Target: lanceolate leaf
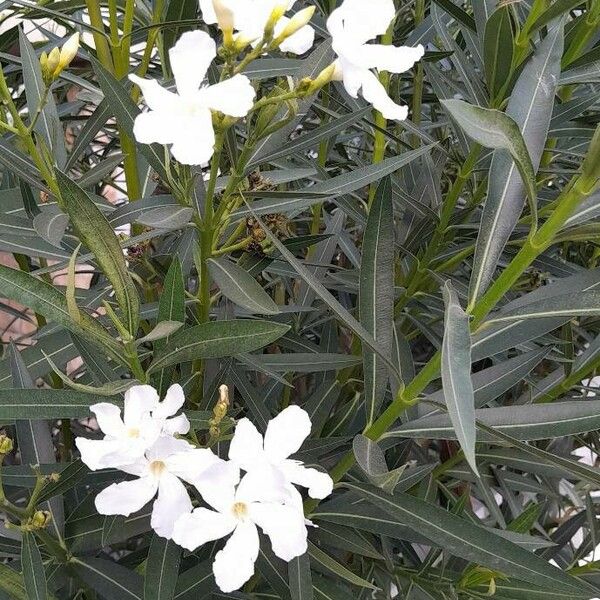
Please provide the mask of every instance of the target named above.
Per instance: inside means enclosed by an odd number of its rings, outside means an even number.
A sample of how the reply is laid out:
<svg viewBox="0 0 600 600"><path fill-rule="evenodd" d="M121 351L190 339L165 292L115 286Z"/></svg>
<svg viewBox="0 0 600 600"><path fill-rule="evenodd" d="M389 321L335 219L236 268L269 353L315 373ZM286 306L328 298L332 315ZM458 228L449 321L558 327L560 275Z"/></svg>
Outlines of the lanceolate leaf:
<svg viewBox="0 0 600 600"><path fill-rule="evenodd" d="M217 284L224 295L237 304L247 309L253 313L271 315L279 313L278 306L262 287L246 270L229 260L216 258L207 260L212 278Z"/></svg>
<svg viewBox="0 0 600 600"><path fill-rule="evenodd" d="M471 344L469 324L469 318L460 305L456 293L448 280L443 289L446 308L445 312L444 331L442 350L442 365L441 369L444 395L452 424L465 455L473 471L477 474L477 467L475 457L476 432L475 425L474 393L471 378Z"/></svg>
<svg viewBox="0 0 600 600"><path fill-rule="evenodd" d="M69 314L65 297L53 286L25 272L0 265L0 287L4 296L28 307L85 339L101 347L119 362L123 361L121 349L119 345L95 319L82 312L80 324L73 322Z"/></svg>
<svg viewBox="0 0 600 600"><path fill-rule="evenodd" d="M418 498L402 493L396 493L392 496L372 486L365 484L346 483L345 486L359 494L368 501L417 532L427 537L454 555L501 572L510 577L514 577L539 585L562 586L561 589L569 589L576 593L584 592L587 586L542 559L512 543L496 536L491 544L488 531L483 528Z"/></svg>
<svg viewBox="0 0 600 600"><path fill-rule="evenodd" d="M391 179L389 175L379 184L370 211L364 235L360 275L359 310L361 323L377 342L383 352L391 358L393 339L393 312L394 290L393 270L394 254L394 222ZM388 381L388 371L385 364L374 351L365 346L363 350L363 364L365 383L365 399L367 410L367 424L372 424L382 404Z"/></svg>
<svg viewBox="0 0 600 600"><path fill-rule="evenodd" d="M288 564L288 572L291 600L313 600L314 596L313 589L310 564L308 553L293 559Z"/></svg>
<svg viewBox="0 0 600 600"><path fill-rule="evenodd" d="M181 548L171 541L154 534L149 550L144 581L144 600L174 600L177 581L181 556Z"/></svg>
<svg viewBox="0 0 600 600"><path fill-rule="evenodd" d="M476 247L475 258L470 287L470 296L473 301L481 296L491 281L500 256L522 212L526 195L535 198L531 191L534 181L523 177L523 171L519 172L518 164L497 150L493 157L489 178L488 192ZM524 140L530 159L533 172L537 171L545 145L560 71L560 62L563 50L563 25L557 25L549 31L548 35L539 45L533 56L525 66L512 91L505 115L511 118L519 130L518 138Z"/></svg>
<svg viewBox="0 0 600 600"><path fill-rule="evenodd" d="M490 16L485 25L484 48L484 61L488 86L493 99L505 85L511 74L513 51L513 37L510 10L508 5L500 7Z"/></svg>
<svg viewBox="0 0 600 600"><path fill-rule="evenodd" d="M535 174L531 159L524 139L515 120L506 114L494 109L487 109L468 104L460 100L443 100L442 104L462 128L468 136L478 143L489 148L508 152L520 173L525 188L532 204L535 205L537 201L537 195L535 187Z"/></svg>
<svg viewBox="0 0 600 600"><path fill-rule="evenodd" d="M289 330L289 326L265 321L232 320L230 321L216 321L189 328L183 331L179 331L170 338L169 343L164 349L157 353L149 369L150 373L174 364L205 358L217 358L257 350L275 341Z"/></svg>
<svg viewBox="0 0 600 600"><path fill-rule="evenodd" d="M139 298L136 288L128 271L126 261L118 239L112 228L102 213L88 194L64 174L57 171L56 175L62 196L62 206L69 215L80 240L94 255L102 270L113 286L118 303L123 313L124 323L131 334L136 335L139 319Z"/></svg>
<svg viewBox="0 0 600 600"><path fill-rule="evenodd" d="M588 401L570 401L541 404L501 407L475 410L475 418L485 424L520 440L531 440L548 439L564 436L568 436L595 430L600 428L600 401L590 400ZM396 437L446 439L458 439L449 416L444 414L436 414L410 422L388 433L385 437ZM480 432L478 436L479 441L495 441L493 436Z"/></svg>
<svg viewBox="0 0 600 600"><path fill-rule="evenodd" d="M135 572L108 560L93 558L73 558L70 565L86 584L104 598L114 600L142 600L143 596L142 587L142 577Z"/></svg>
<svg viewBox="0 0 600 600"><path fill-rule="evenodd" d="M30 600L47 600L48 596L48 592L45 572L39 548L36 541L35 536L32 532L25 532L22 541L22 550L21 557L23 572L23 576L26 592Z"/></svg>

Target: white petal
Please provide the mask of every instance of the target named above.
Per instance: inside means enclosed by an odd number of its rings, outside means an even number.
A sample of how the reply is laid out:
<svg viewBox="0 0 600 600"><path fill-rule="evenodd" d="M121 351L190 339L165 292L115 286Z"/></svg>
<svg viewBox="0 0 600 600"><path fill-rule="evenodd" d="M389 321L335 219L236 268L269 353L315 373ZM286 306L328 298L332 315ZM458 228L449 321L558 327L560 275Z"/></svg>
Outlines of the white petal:
<svg viewBox="0 0 600 600"><path fill-rule="evenodd" d="M287 479L293 483L309 489L308 490L309 496L313 498L320 499L325 498L331 494L333 490L333 479L326 473L313 468L307 468L297 461L287 460L280 467Z"/></svg>
<svg viewBox="0 0 600 600"><path fill-rule="evenodd" d="M112 403L103 402L91 406L90 409L94 414L99 427L104 434L115 437L119 437L125 434L125 427L121 415L121 409Z"/></svg>
<svg viewBox="0 0 600 600"><path fill-rule="evenodd" d="M169 435L182 435L186 434L190 431L191 425L188 419L184 413L180 415L166 420L163 427L163 433Z"/></svg>
<svg viewBox="0 0 600 600"><path fill-rule="evenodd" d="M160 476L158 487L158 497L154 504L151 519L151 526L158 535L165 538L170 539L172 535L175 522L183 515L191 513L193 507L187 491L182 482L176 477L170 473L166 472Z"/></svg>
<svg viewBox="0 0 600 600"><path fill-rule="evenodd" d="M191 513L182 515L176 522L173 531L172 539L179 545L188 550L193 551L208 542L219 539L228 535L235 529L237 522L232 516L228 516L202 507L194 509Z"/></svg>
<svg viewBox="0 0 600 600"><path fill-rule="evenodd" d="M209 34L199 30L185 32L168 52L171 66L176 82L178 93L183 96L193 94L197 92L207 73L209 66L216 56L216 44Z"/></svg>
<svg viewBox="0 0 600 600"><path fill-rule="evenodd" d="M124 399L124 419L125 426L129 428L139 426L146 415L155 409L159 401L159 397L157 392L151 385L137 385L131 387L125 392Z"/></svg>
<svg viewBox="0 0 600 600"><path fill-rule="evenodd" d="M235 501L235 487L239 481L240 477L239 470L236 465L230 462L220 460L218 462L201 473L199 477L193 482L195 486L203 497L204 501L219 512L226 513L230 510Z"/></svg>
<svg viewBox="0 0 600 600"><path fill-rule="evenodd" d="M232 592L242 587L254 574L254 566L259 550L259 539L257 529L252 522L248 521L239 524L223 549L216 554L213 569L216 582L219 588L226 593Z"/></svg>
<svg viewBox="0 0 600 600"><path fill-rule="evenodd" d="M185 397L183 389L179 384L174 384L169 387L163 400L158 403L152 414L153 417L158 418L165 418L174 416L182 407L185 401Z"/></svg>
<svg viewBox="0 0 600 600"><path fill-rule="evenodd" d="M193 448L188 451L176 453L165 459L165 463L169 471L175 475L188 482L193 483L210 467L223 461L216 456L210 449L200 448Z"/></svg>
<svg viewBox="0 0 600 600"><path fill-rule="evenodd" d="M96 496L95 503L96 508L99 513L105 515L121 515L128 516L142 509L155 496L157 489L157 481L152 477L142 477L134 480L111 485L102 491Z"/></svg>
<svg viewBox="0 0 600 600"><path fill-rule="evenodd" d="M241 480L236 491L236 501L248 503L257 502L278 502L282 503L290 500L287 485L287 481L280 470L270 465L263 465L265 466L255 468L248 472Z"/></svg>
<svg viewBox="0 0 600 600"><path fill-rule="evenodd" d="M384 87L376 76L369 71L364 71L362 85L362 96L377 109L386 119L402 121L406 119L408 114L408 107L396 104L389 96Z"/></svg>
<svg viewBox="0 0 600 600"><path fill-rule="evenodd" d="M337 64L341 73L344 87L348 93L353 98L358 98L358 92L362 85L365 71L368 73L368 70L358 68L348 61L341 57L337 62Z"/></svg>
<svg viewBox="0 0 600 600"><path fill-rule="evenodd" d="M147 449L146 454L149 461L161 460L161 461L166 462L171 457L179 453L192 451L195 448L185 440L167 436L160 436L151 447Z"/></svg>
<svg viewBox="0 0 600 600"><path fill-rule="evenodd" d="M205 23L209 25L217 23L217 19L216 14L214 9L213 0L199 0L199 4L203 19Z"/></svg>
<svg viewBox="0 0 600 600"><path fill-rule="evenodd" d="M201 165L207 163L213 155L215 139L212 124L212 116L210 110L206 109L197 112L196 114L185 119L181 130L171 149L172 156L182 164L195 165Z"/></svg>
<svg viewBox="0 0 600 600"><path fill-rule="evenodd" d="M142 438L134 439L122 438L114 440L109 439L99 440L91 440L83 438L77 438L76 441L77 446L80 451L82 460L90 469L95 470L107 468L121 468L126 465L133 463L142 458L147 446L146 442Z"/></svg>
<svg viewBox="0 0 600 600"><path fill-rule="evenodd" d="M327 26L333 37L342 35L356 43L363 43L385 33L395 15L395 8L393 0L370 0L366 2L362 0L345 0L341 7L333 11L328 20Z"/></svg>
<svg viewBox="0 0 600 600"><path fill-rule="evenodd" d="M166 144L173 143L177 138L177 134L180 128L178 125L178 120L173 113L162 111L152 111L141 113L135 118L134 125L134 137L139 143L146 144L158 143L159 144Z"/></svg>
<svg viewBox="0 0 600 600"><path fill-rule="evenodd" d="M288 561L307 552L307 531L303 513L292 506L276 504L252 504L250 508L250 516L270 539L274 553L283 560Z"/></svg>
<svg viewBox="0 0 600 600"><path fill-rule="evenodd" d="M150 109L155 110L169 112L173 111L177 107L179 100L177 95L160 86L156 80L150 79L145 79L133 74L128 78L139 86L141 90L147 105Z"/></svg>
<svg viewBox="0 0 600 600"><path fill-rule="evenodd" d="M282 52L287 52L299 55L303 54L313 47L315 36L315 31L309 24L300 29L291 36L285 39L279 47ZM284 16L278 23L275 34L276 35L281 32L290 19Z"/></svg>
<svg viewBox="0 0 600 600"><path fill-rule="evenodd" d="M266 453L271 460L278 460L285 459L299 450L302 444L310 433L312 425L308 413L298 406L292 405L285 409L269 422L265 436L264 443L264 448Z"/></svg>
<svg viewBox="0 0 600 600"><path fill-rule="evenodd" d="M369 44L361 45L352 60L355 64L368 69L373 68L394 73L399 73L404 72L412 68L414 64L422 58L424 54L423 46L419 45L415 47L411 47L407 46L397 47L389 45Z"/></svg>
<svg viewBox="0 0 600 600"><path fill-rule="evenodd" d="M247 76L238 74L231 78L203 89L201 92L203 102L212 109L233 117L243 117L247 115L253 105L256 93Z"/></svg>
<svg viewBox="0 0 600 600"><path fill-rule="evenodd" d="M249 470L254 467L265 463L266 459L263 448L263 438L252 422L248 418L243 418L237 422L235 432L230 444L229 453L229 459L235 462L244 470Z"/></svg>

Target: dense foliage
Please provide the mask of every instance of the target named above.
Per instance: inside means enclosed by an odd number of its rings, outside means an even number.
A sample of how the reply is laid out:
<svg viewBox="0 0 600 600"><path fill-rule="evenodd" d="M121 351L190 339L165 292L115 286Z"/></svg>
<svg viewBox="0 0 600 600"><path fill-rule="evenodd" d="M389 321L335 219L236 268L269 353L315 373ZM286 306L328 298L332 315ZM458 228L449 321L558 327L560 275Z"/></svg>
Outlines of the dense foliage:
<svg viewBox="0 0 600 600"><path fill-rule="evenodd" d="M600 0L395 0L396 15L383 15L392 0L302 0L272 16L273 1L243 0L106 0L28 2L6 1L0 39L0 168L0 308L4 347L0 370L0 599L159 600L274 598L298 600L497 598L501 600L591 599L600 595L598 506L600 405L594 376L600 367L600 112ZM304 515L317 527L301 527L300 556L277 549L277 531L256 520L273 545L263 540L239 592L220 591L212 571L224 543L216 535L184 550L152 516L152 502L130 514L95 499L102 490L135 474L125 459L93 463L84 445L108 432L98 404L121 407L133 384L152 385L162 398L182 388L183 422L167 427L180 406L164 411L156 434L189 451L184 475L164 459L148 467L155 474L166 469L197 507L204 508L222 484L188 477L192 457L231 458L252 474L250 443L282 415L294 415L269 449L289 446L320 482L335 481L333 493L302 482ZM191 39L207 52L177 54ZM246 515L246 506L231 492L237 517ZM117 438L119 457L137 449ZM307 415L312 425L310 437L301 445ZM338 22L330 14L344 5L347 12ZM300 512L299 492L286 483ZM228 452L234 429L240 444ZM146 431L128 426L132 439Z"/></svg>

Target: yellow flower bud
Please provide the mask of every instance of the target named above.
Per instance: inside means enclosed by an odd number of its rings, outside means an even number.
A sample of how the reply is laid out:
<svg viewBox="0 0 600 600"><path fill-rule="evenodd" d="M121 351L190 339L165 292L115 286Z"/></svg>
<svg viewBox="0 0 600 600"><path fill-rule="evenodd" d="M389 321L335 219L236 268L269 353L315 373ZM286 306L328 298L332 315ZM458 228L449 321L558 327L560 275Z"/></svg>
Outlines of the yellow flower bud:
<svg viewBox="0 0 600 600"><path fill-rule="evenodd" d="M60 58L58 68L54 75L56 76L63 70L68 67L77 54L79 49L80 39L79 32L72 34L62 47L60 51Z"/></svg>
<svg viewBox="0 0 600 600"><path fill-rule="evenodd" d="M288 9L289 4L287 0L281 0L275 7L272 11L265 27L265 38L271 38L276 25Z"/></svg>
<svg viewBox="0 0 600 600"><path fill-rule="evenodd" d="M294 34L309 23L316 9L316 6L311 6L301 10L292 17L277 38L276 43L280 44L283 41Z"/></svg>
<svg viewBox="0 0 600 600"><path fill-rule="evenodd" d="M46 528L51 521L52 517L50 512L46 511L38 510L33 515L30 520L28 524L31 529L41 529Z"/></svg>
<svg viewBox="0 0 600 600"><path fill-rule="evenodd" d="M0 434L0 456L8 454L13 450L13 441L9 437L4 434Z"/></svg>
<svg viewBox="0 0 600 600"><path fill-rule="evenodd" d="M48 55L43 54L40 58L40 63L42 71L43 78L46 83L51 83L54 79L54 73L58 66L60 62L60 51L58 47L54 47Z"/></svg>
<svg viewBox="0 0 600 600"><path fill-rule="evenodd" d="M224 39L224 46L229 48L234 45L233 35L234 25L234 14L224 0L213 0L213 6L219 27L223 33Z"/></svg>

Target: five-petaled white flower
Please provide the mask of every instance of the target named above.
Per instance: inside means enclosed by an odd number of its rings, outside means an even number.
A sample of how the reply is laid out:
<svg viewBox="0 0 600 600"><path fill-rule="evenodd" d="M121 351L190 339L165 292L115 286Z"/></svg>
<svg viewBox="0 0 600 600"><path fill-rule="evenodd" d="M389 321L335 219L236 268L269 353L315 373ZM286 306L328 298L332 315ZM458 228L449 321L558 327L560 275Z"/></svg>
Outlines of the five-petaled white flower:
<svg viewBox="0 0 600 600"><path fill-rule="evenodd" d="M335 64L336 70L333 79L343 81L346 91L355 99L360 89L363 97L377 109L386 119L405 120L408 112L407 107L396 104L389 96L384 87L371 69L399 73L406 71L422 58L424 51L423 46L411 47L397 47L390 45L371 44L367 42L386 32L395 15L394 0L344 0L343 4L331 13L327 21L327 27L333 39L333 47L338 57Z"/></svg>
<svg viewBox="0 0 600 600"><path fill-rule="evenodd" d="M82 461L92 470L114 467L130 464L140 458L149 447L162 435L186 434L189 430L189 422L184 415L172 417L183 406L184 394L181 386L175 384L169 388L163 402L159 402L159 397L155 389L148 385L136 385L125 391L123 418L119 407L109 403L99 403L91 406L91 410L95 415L100 429L106 436L101 440L92 440L80 437L76 439L76 444L81 454Z"/></svg>
<svg viewBox="0 0 600 600"><path fill-rule="evenodd" d="M292 483L307 488L311 497L321 499L331 495L334 483L328 474L312 468L306 468L301 461L290 459L289 456L297 452L311 431L311 421L308 413L299 407L293 405L286 408L274 418L269 421L264 438L246 417L238 422L229 450L229 459L246 471L263 470L267 465L281 473L292 502L301 506L301 498Z"/></svg>
<svg viewBox="0 0 600 600"><path fill-rule="evenodd" d="M122 515L127 516L140 510L158 494L152 508L151 525L159 536L171 539L174 524L182 515L190 513L193 507L183 481L193 483L204 470L222 462L210 449L196 449L185 441L167 436L162 436L133 464L119 466L121 470L137 478L112 484L96 496L95 503L98 513L105 515Z"/></svg>
<svg viewBox="0 0 600 600"><path fill-rule="evenodd" d="M254 574L254 565L259 552L259 539L257 525L269 537L274 552L279 558L289 561L307 551L307 533L303 512L287 502L287 493L280 472L270 468L256 469L244 476L236 487L240 471L231 463L222 463L208 469L194 482L204 499L214 510L201 507L179 518L174 527L173 540L186 549L193 550L206 543L232 534L221 551L217 552L213 565L213 570L217 584L223 592L231 592L240 588Z"/></svg>
<svg viewBox="0 0 600 600"><path fill-rule="evenodd" d="M253 106L255 91L247 77L243 75L237 75L214 85L202 86L209 67L216 55L216 44L206 32L192 31L183 34L169 53L170 62L177 88L176 94L160 86L156 80L145 79L130 74L130 79L140 87L150 111L137 115L134 126L134 136L139 143L149 143L172 144L171 151L174 158L183 164L198 165L207 163L212 156L215 139L212 121L212 111L219 111L229 116L239 118L246 116Z"/></svg>
<svg viewBox="0 0 600 600"><path fill-rule="evenodd" d="M292 8L297 0L220 0L220 5L232 15L234 28L238 33L239 38L246 40L255 44L262 40L265 29L274 11L278 10L282 15L275 23L273 34L277 38L282 33L291 20L282 13ZM282 51L300 55L308 51L314 43L315 32L311 26L305 25L282 42L279 47ZM218 19L213 0L199 0L200 6L205 24L216 24Z"/></svg>

